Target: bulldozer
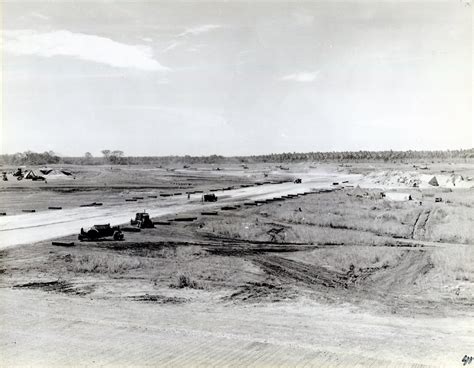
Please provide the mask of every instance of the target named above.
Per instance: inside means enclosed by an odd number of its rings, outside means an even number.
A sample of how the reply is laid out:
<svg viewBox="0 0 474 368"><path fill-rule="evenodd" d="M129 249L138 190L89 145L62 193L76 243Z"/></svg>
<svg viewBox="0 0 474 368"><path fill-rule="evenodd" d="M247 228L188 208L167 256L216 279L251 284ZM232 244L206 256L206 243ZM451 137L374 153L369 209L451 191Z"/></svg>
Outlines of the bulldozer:
<svg viewBox="0 0 474 368"><path fill-rule="evenodd" d="M209 193L211 194L204 194L202 197L202 202L216 202L217 200L217 196L213 193Z"/></svg>
<svg viewBox="0 0 474 368"><path fill-rule="evenodd" d="M111 237L116 241L123 240L124 236L119 226L111 227L110 224L105 224L101 225L95 225L86 231L82 227L78 236L78 240L82 241L87 240L97 240L102 238Z"/></svg>
<svg viewBox="0 0 474 368"><path fill-rule="evenodd" d="M131 225L136 226L140 228L154 228L154 224L152 220L150 218L149 214L145 212L139 212L141 213L136 213L135 219L131 219L130 221Z"/></svg>

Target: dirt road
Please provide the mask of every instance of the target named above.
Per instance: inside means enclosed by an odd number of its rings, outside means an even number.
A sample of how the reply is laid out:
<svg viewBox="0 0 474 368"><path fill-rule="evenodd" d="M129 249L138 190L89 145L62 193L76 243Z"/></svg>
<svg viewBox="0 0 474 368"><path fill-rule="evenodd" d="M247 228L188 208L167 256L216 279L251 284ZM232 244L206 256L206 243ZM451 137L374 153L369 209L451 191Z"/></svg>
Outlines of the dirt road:
<svg viewBox="0 0 474 368"><path fill-rule="evenodd" d="M119 225L128 222L136 213L145 210L153 217L183 213L194 210L216 207L226 204L251 199L256 200L291 194L301 193L316 188L331 188L334 181L359 180L359 175L353 175L321 172L317 174L299 174L304 177L302 184L285 183L263 185L218 192L219 199L218 203L201 203L201 194L193 194L189 200L184 196L143 200L139 202L126 202L119 204L109 204L105 203L100 207L75 208L49 212L45 211L11 216L0 217L0 249L16 245L32 243L78 233L81 227L89 227L98 223L109 223L113 225Z"/></svg>
<svg viewBox="0 0 474 368"><path fill-rule="evenodd" d="M474 343L472 327L463 320L451 318L409 318L393 316L376 316L363 313L352 307L330 307L306 301L265 305L214 305L210 314L206 291L191 291L201 294L203 302L168 305L132 302L125 300L97 300L31 291L1 289L2 310L0 321L3 332L0 336L1 355L0 366L46 366L50 367L81 366L208 366L301 367L306 366L351 367L359 366L392 367L461 366L461 358L469 352Z"/></svg>

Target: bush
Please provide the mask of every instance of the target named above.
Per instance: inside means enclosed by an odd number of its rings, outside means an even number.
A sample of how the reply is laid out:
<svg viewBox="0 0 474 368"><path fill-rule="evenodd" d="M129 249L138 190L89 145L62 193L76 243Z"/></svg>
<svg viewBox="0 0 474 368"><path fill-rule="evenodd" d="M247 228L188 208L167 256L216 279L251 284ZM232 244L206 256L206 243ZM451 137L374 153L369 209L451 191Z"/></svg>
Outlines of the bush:
<svg viewBox="0 0 474 368"><path fill-rule="evenodd" d="M200 288L197 283L196 281L192 280L190 276L181 273L177 275L177 279L175 284L170 285L171 287L180 288L187 288L198 289Z"/></svg>

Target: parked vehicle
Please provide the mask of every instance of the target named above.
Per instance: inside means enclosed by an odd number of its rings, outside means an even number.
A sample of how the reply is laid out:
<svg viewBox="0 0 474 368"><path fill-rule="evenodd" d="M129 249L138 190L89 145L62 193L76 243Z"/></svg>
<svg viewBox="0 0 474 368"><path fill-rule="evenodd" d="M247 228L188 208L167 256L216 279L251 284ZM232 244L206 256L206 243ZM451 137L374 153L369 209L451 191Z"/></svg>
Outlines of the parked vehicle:
<svg viewBox="0 0 474 368"><path fill-rule="evenodd" d="M80 241L87 240L97 240L102 238L111 237L115 240L123 240L124 236L119 226L111 227L110 224L105 224L101 225L95 225L86 231L82 227L78 238Z"/></svg>
<svg viewBox="0 0 474 368"><path fill-rule="evenodd" d="M145 212L140 212L142 213L136 213L135 219L131 219L131 222L130 220L131 225L136 226L140 228L154 228L154 224L152 220L150 218L149 214Z"/></svg>
<svg viewBox="0 0 474 368"><path fill-rule="evenodd" d="M204 194L202 197L202 201L205 202L216 202L218 198L217 197L214 193L209 193L211 194Z"/></svg>

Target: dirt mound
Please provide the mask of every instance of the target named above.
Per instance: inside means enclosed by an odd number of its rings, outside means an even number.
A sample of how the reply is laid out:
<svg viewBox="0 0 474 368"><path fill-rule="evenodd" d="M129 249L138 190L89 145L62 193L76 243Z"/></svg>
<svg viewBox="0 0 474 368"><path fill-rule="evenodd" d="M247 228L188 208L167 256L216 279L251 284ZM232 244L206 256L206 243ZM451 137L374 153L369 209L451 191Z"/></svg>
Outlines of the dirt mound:
<svg viewBox="0 0 474 368"><path fill-rule="evenodd" d="M377 289L381 291L392 291L405 290L409 287L415 284L418 279L429 272L433 267L429 254L424 251L407 250L402 255L396 264L386 269L371 275L370 280Z"/></svg>
<svg viewBox="0 0 474 368"><path fill-rule="evenodd" d="M473 185L461 175L457 174L436 174L436 176L432 174L423 174L419 172L402 171L394 170L389 170L387 171L371 172L366 177L371 183L389 186L391 187L396 186L420 187L424 188L441 187L469 188Z"/></svg>

